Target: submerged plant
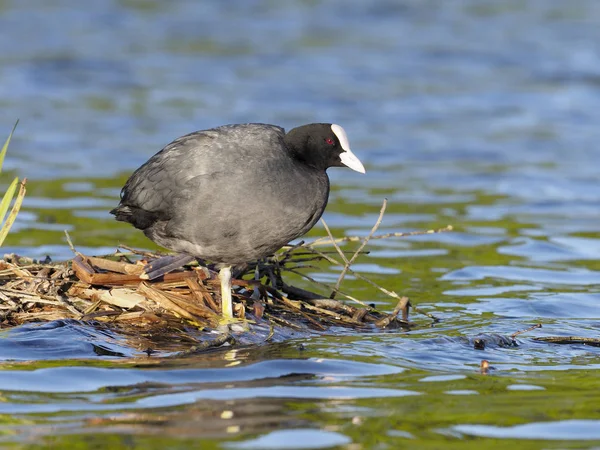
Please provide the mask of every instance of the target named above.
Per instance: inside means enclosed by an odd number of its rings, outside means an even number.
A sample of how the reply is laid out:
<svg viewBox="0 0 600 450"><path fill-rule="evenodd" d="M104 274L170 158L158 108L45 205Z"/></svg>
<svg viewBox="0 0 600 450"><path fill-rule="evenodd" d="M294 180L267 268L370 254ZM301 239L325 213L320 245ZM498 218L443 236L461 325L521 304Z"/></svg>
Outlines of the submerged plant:
<svg viewBox="0 0 600 450"><path fill-rule="evenodd" d="M2 224L0 228L0 246L2 245L8 233L14 222L22 204L26 189L25 190L26 178L20 184L19 191L15 197L15 193L20 180L16 176L9 186L0 203L0 223ZM0 152L0 171L1 173L6 152L14 132L19 121L17 121L5 142ZM13 198L15 198L12 208L5 221L5 218Z"/></svg>

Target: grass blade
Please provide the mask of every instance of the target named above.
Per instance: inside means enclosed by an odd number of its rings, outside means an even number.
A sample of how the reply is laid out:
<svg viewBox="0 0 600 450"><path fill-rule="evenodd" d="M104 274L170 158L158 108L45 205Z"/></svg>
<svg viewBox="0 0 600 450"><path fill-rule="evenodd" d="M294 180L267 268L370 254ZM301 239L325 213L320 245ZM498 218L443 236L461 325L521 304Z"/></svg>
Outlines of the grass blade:
<svg viewBox="0 0 600 450"><path fill-rule="evenodd" d="M20 184L20 188L10 213L8 217L5 222L0 229L0 246L2 245L8 233L14 222L21 207L26 191L25 185L27 180L25 178Z"/></svg>
<svg viewBox="0 0 600 450"><path fill-rule="evenodd" d="M15 178L4 195L0 204L0 225L3 221L10 206L10 204L15 194L18 181L18 177Z"/></svg>
<svg viewBox="0 0 600 450"><path fill-rule="evenodd" d="M17 126L19 121L17 120L11 132L5 142L0 153L0 172L1 172L6 152L7 152L8 146L12 138L14 132Z"/></svg>

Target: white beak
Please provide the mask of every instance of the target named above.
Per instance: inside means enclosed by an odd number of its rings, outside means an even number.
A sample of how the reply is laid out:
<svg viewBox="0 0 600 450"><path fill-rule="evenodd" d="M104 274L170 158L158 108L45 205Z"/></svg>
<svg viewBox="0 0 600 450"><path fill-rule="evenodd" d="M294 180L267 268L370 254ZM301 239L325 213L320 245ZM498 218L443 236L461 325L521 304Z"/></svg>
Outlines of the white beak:
<svg viewBox="0 0 600 450"><path fill-rule="evenodd" d="M344 151L340 155L340 159L342 163L351 169L364 174L366 171L362 163L350 149L349 141L346 134L344 129L340 126L334 123L331 127L333 132L337 136L341 146Z"/></svg>
<svg viewBox="0 0 600 450"><path fill-rule="evenodd" d="M362 163L350 150L346 150L340 154L340 159L342 163L353 170L364 174L366 171Z"/></svg>

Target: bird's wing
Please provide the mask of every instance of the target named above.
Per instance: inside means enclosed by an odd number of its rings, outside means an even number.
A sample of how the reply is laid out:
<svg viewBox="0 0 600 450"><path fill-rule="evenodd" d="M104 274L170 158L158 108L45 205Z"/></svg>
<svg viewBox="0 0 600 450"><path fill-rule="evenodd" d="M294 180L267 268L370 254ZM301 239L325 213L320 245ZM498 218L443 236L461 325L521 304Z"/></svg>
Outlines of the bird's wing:
<svg viewBox="0 0 600 450"><path fill-rule="evenodd" d="M226 126L192 133L174 140L151 158L130 177L121 192L121 205L128 206L159 214L164 220L173 215L173 206L203 192L196 192L199 186L208 186L215 190L220 189L220 181L231 180L235 173L239 172L241 176L246 167L260 165L262 160L269 159L277 156L277 145L283 141L284 129L275 126L256 124Z"/></svg>

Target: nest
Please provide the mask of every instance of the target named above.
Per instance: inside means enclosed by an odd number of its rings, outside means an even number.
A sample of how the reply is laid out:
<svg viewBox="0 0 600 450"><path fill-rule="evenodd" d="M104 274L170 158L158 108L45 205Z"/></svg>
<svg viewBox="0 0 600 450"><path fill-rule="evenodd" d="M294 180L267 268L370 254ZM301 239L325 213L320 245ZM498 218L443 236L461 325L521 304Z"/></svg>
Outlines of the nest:
<svg viewBox="0 0 600 450"><path fill-rule="evenodd" d="M135 327L171 326L184 322L199 329L216 329L225 322L221 315L220 294L220 282L216 271L204 266L187 266L153 281L141 280L145 264L160 255L148 254L141 258L132 258L132 253L117 252L112 255L96 257L79 254L70 261L62 263L35 262L15 255L7 255L0 262L0 318L4 327L20 325L28 322L68 319L114 323L126 323ZM399 297L397 308L391 313L383 313L368 305L362 304L353 305L331 298L325 298L315 293L285 283L281 276L281 263L271 260L244 268L232 281L234 288L234 314L236 319L252 322L266 321L294 329L308 329L324 331L333 326L342 326L360 329L411 327L408 317L410 303L406 297ZM253 279L257 272L263 276L264 282Z"/></svg>
<svg viewBox="0 0 600 450"><path fill-rule="evenodd" d="M210 266L188 266L152 281L141 280L145 264L161 255L136 250L122 245L115 254L98 257L83 255L75 250L69 240L76 257L65 263L39 262L9 254L0 263L0 322L5 328L32 322L70 319L100 323L131 332L142 330L154 333L225 330L208 345L218 345L231 339L232 324L221 317L220 286L217 272ZM262 339L268 340L287 331L325 332L333 327L344 327L359 331L407 328L418 326L409 320L410 300L384 288L352 270L352 265L370 239L384 238L447 231L452 227L421 232L375 235L386 207L385 201L379 217L369 236L334 239L324 221L329 237L285 248L271 258L239 268L233 275L234 323L243 325L237 330L248 331L263 330ZM285 282L281 272L292 272L318 283L297 269L314 260L324 260L343 267L335 286L324 285L332 290L329 298ZM396 307L390 312L383 312L341 291L339 286L348 272L396 300ZM343 252L339 246L340 242L360 242L358 249L351 255ZM335 252L324 252L318 249L323 245L335 246ZM348 301L335 300L336 295L347 297Z"/></svg>

